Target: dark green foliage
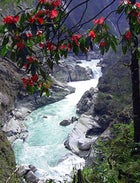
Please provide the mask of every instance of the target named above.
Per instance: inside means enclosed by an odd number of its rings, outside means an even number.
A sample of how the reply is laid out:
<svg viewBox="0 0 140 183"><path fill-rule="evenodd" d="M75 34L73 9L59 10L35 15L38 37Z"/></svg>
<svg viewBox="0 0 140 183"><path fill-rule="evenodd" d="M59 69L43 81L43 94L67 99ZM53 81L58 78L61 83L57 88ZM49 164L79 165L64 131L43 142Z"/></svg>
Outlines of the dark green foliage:
<svg viewBox="0 0 140 183"><path fill-rule="evenodd" d="M6 181L7 181L9 177L11 177L9 181L9 183L21 183L20 177L19 179L16 174L16 172L14 175L13 171L14 172L16 168L15 163L14 154L13 152L10 144L7 140L5 135L0 131L0 167L1 165L0 172L0 183L6 183Z"/></svg>
<svg viewBox="0 0 140 183"><path fill-rule="evenodd" d="M104 142L103 140L99 140L97 144L98 144L96 148L95 146L94 149L97 152L98 156L97 161L96 159L96 164L93 165L93 168L88 168L83 170L82 173L82 177L84 177L84 179L83 183L139 183L140 181L140 154L135 156L131 156L131 151L133 148L133 124L131 123L129 124L120 124L114 125L111 132L114 136L114 138L108 141Z"/></svg>

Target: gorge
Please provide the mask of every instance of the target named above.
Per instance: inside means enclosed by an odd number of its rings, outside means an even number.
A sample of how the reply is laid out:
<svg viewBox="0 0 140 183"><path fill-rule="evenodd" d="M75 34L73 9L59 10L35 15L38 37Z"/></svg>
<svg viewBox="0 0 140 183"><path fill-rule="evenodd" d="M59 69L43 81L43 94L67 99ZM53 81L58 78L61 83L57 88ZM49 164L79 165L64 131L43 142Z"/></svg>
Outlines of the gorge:
<svg viewBox="0 0 140 183"><path fill-rule="evenodd" d="M24 122L25 126L27 126L28 131L28 136L23 143L23 138L14 141L13 145L17 164L30 164L36 166L40 171L36 172L38 176L43 179L49 178L54 180L63 182L66 179L70 179L72 171L75 166L80 168L80 166L84 166L84 159L79 157L75 155L69 151L64 147L64 142L69 134L76 125L77 122L65 127L59 124L62 120L71 118L76 115L76 105L80 99L84 92L92 87L96 87L98 83L98 80L101 75L100 67L96 67L99 61L97 58L97 60L87 61L82 61L80 65L85 67L88 65L93 71L94 75L94 79L84 81L72 82L68 84L76 88L76 92L71 94L67 96L62 100L38 109L31 113ZM84 134L81 128L81 137L79 137L78 131L73 138L73 141L80 140L82 141L85 140ZM88 128L92 126L92 124L89 125ZM89 139L86 140L89 141Z"/></svg>

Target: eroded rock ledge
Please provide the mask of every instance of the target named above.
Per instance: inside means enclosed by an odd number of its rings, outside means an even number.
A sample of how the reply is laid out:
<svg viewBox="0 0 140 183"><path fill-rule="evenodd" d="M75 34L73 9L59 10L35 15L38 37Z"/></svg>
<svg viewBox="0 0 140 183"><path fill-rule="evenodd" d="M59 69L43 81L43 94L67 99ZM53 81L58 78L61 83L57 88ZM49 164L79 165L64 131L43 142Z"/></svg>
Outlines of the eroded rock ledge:
<svg viewBox="0 0 140 183"><path fill-rule="evenodd" d="M85 157L84 158L88 156L90 149L90 148L93 143L97 138L98 136L101 132L99 129L101 129L101 128L97 122L97 119L92 117L90 114L90 116L88 115L82 114L80 118L78 120L75 126L72 131L69 135L67 139L64 144L65 144L65 147L72 151L74 153L81 157ZM97 132L94 134L91 135L93 136L88 136L87 133L90 129L93 129Z"/></svg>

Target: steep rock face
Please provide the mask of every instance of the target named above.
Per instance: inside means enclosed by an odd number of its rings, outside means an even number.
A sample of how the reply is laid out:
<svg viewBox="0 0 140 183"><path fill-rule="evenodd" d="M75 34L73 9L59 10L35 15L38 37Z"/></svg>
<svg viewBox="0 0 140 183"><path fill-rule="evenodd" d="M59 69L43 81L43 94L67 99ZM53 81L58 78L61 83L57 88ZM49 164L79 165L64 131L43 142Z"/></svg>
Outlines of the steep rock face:
<svg viewBox="0 0 140 183"><path fill-rule="evenodd" d="M72 60L71 62L62 62L58 65L54 65L53 69L53 73L52 73L54 77L58 79L60 81L64 82L73 81L77 81L88 80L92 78L93 78L93 74L92 69L91 69L87 67L86 68L82 67Z"/></svg>
<svg viewBox="0 0 140 183"><path fill-rule="evenodd" d="M101 78L99 79L98 88L98 93L97 98L93 100L94 96L95 95L94 90L91 89L84 94L77 105L77 112L81 114L89 114L93 116L94 117L98 117L98 123L102 128L104 130L108 128L111 124L120 122L125 123L129 123L132 118L132 109L131 88L131 76L129 67L125 67L126 63L128 64L130 60L130 56L129 55L123 56L118 53L116 54L109 52L101 62L102 69L103 73Z"/></svg>
<svg viewBox="0 0 140 183"><path fill-rule="evenodd" d="M1 75L0 84L0 125L3 126L5 121L7 120L7 116L6 111L9 113L13 105L14 99L16 96L18 92L18 88L20 87L21 75L22 74L19 74L18 70L12 63L8 62L5 60L0 60L0 71ZM13 151L10 144L7 139L4 132L3 134L0 128L0 163L1 167L0 174L0 181L2 182L6 182L9 177L10 179L10 182L10 183L21 182L21 181L16 175L16 173L12 173L16 170L14 155ZM11 178L10 177L12 174L14 175Z"/></svg>

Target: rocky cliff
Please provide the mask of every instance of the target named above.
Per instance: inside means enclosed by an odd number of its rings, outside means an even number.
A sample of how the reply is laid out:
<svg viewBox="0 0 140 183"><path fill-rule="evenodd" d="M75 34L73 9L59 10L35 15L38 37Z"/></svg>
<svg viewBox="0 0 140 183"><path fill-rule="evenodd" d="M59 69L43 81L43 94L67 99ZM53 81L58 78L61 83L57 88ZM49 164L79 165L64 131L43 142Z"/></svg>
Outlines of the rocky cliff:
<svg viewBox="0 0 140 183"><path fill-rule="evenodd" d="M6 60L2 59L0 59L0 71L1 75L0 84L0 126L2 127L7 119L8 119L8 115L7 114L12 110L14 101L15 98L21 85L21 77L22 75L16 67L11 63ZM0 128L0 163L1 167L0 172L0 180L1 182L5 182L9 179L8 178L10 179L10 183L20 182L22 181L18 178L14 172L16 169L14 155L13 151L10 144L7 140L5 133L2 132Z"/></svg>
<svg viewBox="0 0 140 183"><path fill-rule="evenodd" d="M110 126L115 123L129 123L132 119L132 112L131 81L131 75L129 65L130 60L130 56L129 55L125 55L125 56L120 54L119 50L118 49L118 53L114 53L111 51L104 57L100 63L100 64L102 68L103 75L102 76L99 80L98 87L98 93L93 89L92 88L84 93L84 94L77 105L77 113L82 114L90 115L94 118L99 120L96 121L101 128L98 129L99 134L100 134ZM96 131L95 127L94 127L89 130L88 130L86 135L88 136L92 136L96 135L97 131ZM95 99L95 95L96 97L97 95L96 100Z"/></svg>

